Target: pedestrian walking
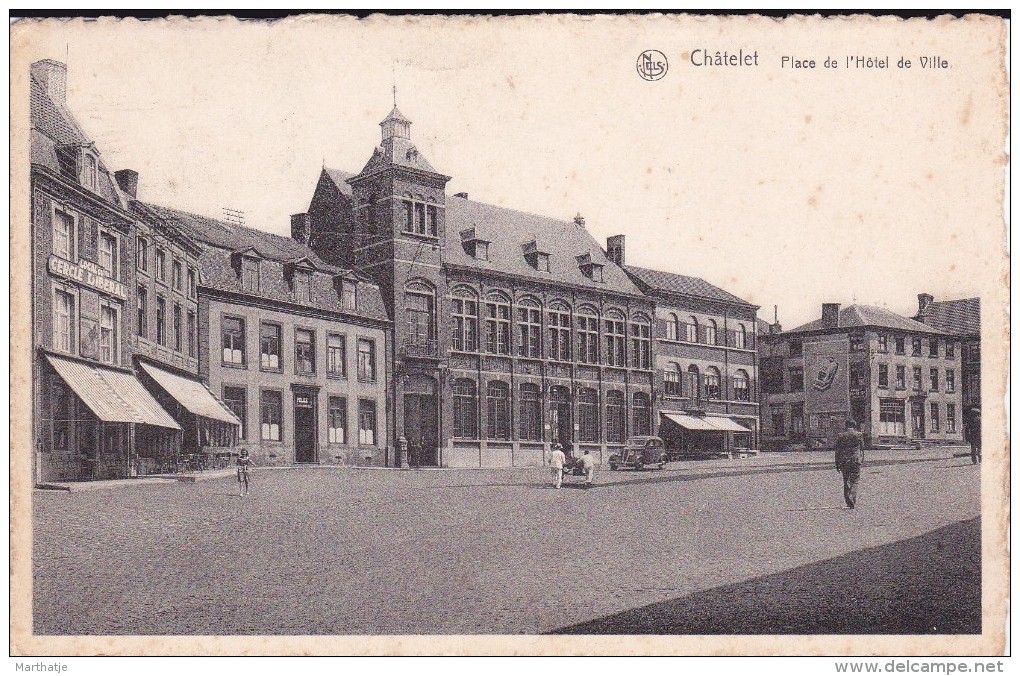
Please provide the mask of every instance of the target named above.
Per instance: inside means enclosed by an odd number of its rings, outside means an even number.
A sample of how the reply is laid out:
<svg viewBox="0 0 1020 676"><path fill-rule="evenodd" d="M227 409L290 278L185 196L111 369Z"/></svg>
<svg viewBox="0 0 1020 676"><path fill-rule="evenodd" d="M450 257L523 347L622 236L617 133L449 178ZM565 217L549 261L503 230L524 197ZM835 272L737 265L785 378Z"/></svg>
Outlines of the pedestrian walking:
<svg viewBox="0 0 1020 676"><path fill-rule="evenodd" d="M847 507L851 509L855 508L857 497L857 487L863 462L863 453L864 447L863 436L858 430L854 421L848 420L846 424L846 430L838 435L836 440L835 457L836 470L843 476L844 496Z"/></svg>
<svg viewBox="0 0 1020 676"><path fill-rule="evenodd" d="M554 443L549 463L553 478L553 484L555 489L560 489L562 484L563 470L566 458L561 445L558 443Z"/></svg>
<svg viewBox="0 0 1020 676"><path fill-rule="evenodd" d="M581 458L581 464L585 474L585 487L591 487L593 483L595 464L594 458L590 454L589 450L585 450L583 455Z"/></svg>
<svg viewBox="0 0 1020 676"><path fill-rule="evenodd" d="M971 410L970 423L968 427L968 434L971 447L971 456L972 464L979 464L981 461L981 417L980 408L974 406Z"/></svg>
<svg viewBox="0 0 1020 676"><path fill-rule="evenodd" d="M239 495L243 497L247 495L249 491L249 470L253 465L248 453L247 449L241 449L237 462L237 475L239 486Z"/></svg>

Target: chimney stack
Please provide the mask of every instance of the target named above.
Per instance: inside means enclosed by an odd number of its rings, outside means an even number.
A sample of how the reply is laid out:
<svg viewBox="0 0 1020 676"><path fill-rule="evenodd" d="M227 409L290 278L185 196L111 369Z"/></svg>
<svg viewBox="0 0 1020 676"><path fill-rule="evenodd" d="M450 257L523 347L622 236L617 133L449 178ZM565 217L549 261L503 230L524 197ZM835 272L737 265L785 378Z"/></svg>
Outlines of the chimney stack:
<svg viewBox="0 0 1020 676"><path fill-rule="evenodd" d="M454 197L465 199L465 200L469 198L469 194L466 192L459 192L454 195Z"/></svg>
<svg viewBox="0 0 1020 676"><path fill-rule="evenodd" d="M67 68L65 64L54 60L47 59L33 63L31 67L31 74L42 83L51 99L60 104L66 104L66 92Z"/></svg>
<svg viewBox="0 0 1020 676"><path fill-rule="evenodd" d="M769 325L769 335L776 335L782 333L782 328L781 324L777 321Z"/></svg>
<svg viewBox="0 0 1020 676"><path fill-rule="evenodd" d="M573 221L576 226L580 228L585 228L585 218L578 212L574 217Z"/></svg>
<svg viewBox="0 0 1020 676"><path fill-rule="evenodd" d="M922 293L917 295L918 301L918 316L924 317L927 315L935 298L930 294Z"/></svg>
<svg viewBox="0 0 1020 676"><path fill-rule="evenodd" d="M308 213L299 213L291 215L291 237L295 240L307 246L310 240L311 228L310 217Z"/></svg>
<svg viewBox="0 0 1020 676"><path fill-rule="evenodd" d="M138 180L139 176L138 172L130 169L123 169L115 172L115 176L118 186L132 199L137 199L137 194Z"/></svg>
<svg viewBox="0 0 1020 676"><path fill-rule="evenodd" d="M822 306L822 323L824 328L837 328L839 325L839 319L840 303L824 303Z"/></svg>
<svg viewBox="0 0 1020 676"><path fill-rule="evenodd" d="M607 238L607 257L617 265L622 267L625 263L625 235L617 235Z"/></svg>

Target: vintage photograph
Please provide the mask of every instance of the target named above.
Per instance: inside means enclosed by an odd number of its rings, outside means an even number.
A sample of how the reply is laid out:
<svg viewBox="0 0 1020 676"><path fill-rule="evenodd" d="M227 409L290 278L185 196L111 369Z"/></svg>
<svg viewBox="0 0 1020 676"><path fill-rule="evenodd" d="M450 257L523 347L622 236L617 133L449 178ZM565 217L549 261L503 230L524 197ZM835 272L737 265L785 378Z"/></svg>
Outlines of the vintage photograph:
<svg viewBox="0 0 1020 676"><path fill-rule="evenodd" d="M680 16L301 16L271 22L229 18L23 20L11 22L12 318L12 413L13 569L24 583L11 613L15 654L241 654L240 644L202 644L198 637L272 637L244 652L350 654L364 637L401 637L357 650L382 654L1002 654L1008 572L1005 404L1008 287L1004 206L1007 119L1006 20L992 15L956 18Z"/></svg>

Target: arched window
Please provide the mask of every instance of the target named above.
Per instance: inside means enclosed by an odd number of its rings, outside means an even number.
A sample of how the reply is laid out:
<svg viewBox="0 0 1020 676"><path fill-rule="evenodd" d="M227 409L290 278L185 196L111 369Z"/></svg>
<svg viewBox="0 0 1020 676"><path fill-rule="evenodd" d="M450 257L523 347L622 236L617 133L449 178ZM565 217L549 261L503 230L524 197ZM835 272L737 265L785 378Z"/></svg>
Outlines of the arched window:
<svg viewBox="0 0 1020 676"><path fill-rule="evenodd" d="M407 347L414 349L419 354L431 356L435 354L434 331L435 327L434 308L434 294L431 288L424 283L411 281L405 286L405 308L408 328L407 341Z"/></svg>
<svg viewBox="0 0 1020 676"><path fill-rule="evenodd" d="M651 368L651 353L650 324L648 319L642 316L637 316L632 319L630 326L630 334L631 338L630 345L630 367L638 369L647 369Z"/></svg>
<svg viewBox="0 0 1020 676"><path fill-rule="evenodd" d="M507 440L511 438L510 430L511 426L510 387L507 383L500 381L490 381L487 386L487 427L489 439Z"/></svg>
<svg viewBox="0 0 1020 676"><path fill-rule="evenodd" d="M579 362L593 364L599 364L599 322L596 308L589 306L583 306L577 310L577 348L576 357Z"/></svg>
<svg viewBox="0 0 1020 676"><path fill-rule="evenodd" d="M493 292L488 294L486 304L485 334L486 338L486 351L493 354L510 354L510 309L509 298L501 292Z"/></svg>
<svg viewBox="0 0 1020 676"><path fill-rule="evenodd" d="M691 364L687 370L687 386L688 396L694 399L701 399L701 386L699 370L696 365Z"/></svg>
<svg viewBox="0 0 1020 676"><path fill-rule="evenodd" d="M598 442L600 429L599 422L599 409L598 394L595 389L587 388L581 388L578 394L578 410L579 442Z"/></svg>
<svg viewBox="0 0 1020 676"><path fill-rule="evenodd" d="M463 288L455 291L452 306L454 323L453 350L473 352L478 350L478 302L476 296L468 290Z"/></svg>
<svg viewBox="0 0 1020 676"><path fill-rule="evenodd" d="M676 363L670 365L664 372L664 391L667 396L682 396L681 379L681 367Z"/></svg>
<svg viewBox="0 0 1020 676"><path fill-rule="evenodd" d="M750 380L746 371L740 368L733 377L733 385L734 399L738 401L750 401Z"/></svg>
<svg viewBox="0 0 1020 676"><path fill-rule="evenodd" d="M523 298L517 304L517 318L518 336L517 355L523 357L538 358L542 357L541 324L541 306L537 301L531 298Z"/></svg>
<svg viewBox="0 0 1020 676"><path fill-rule="evenodd" d="M742 324L739 323L734 333L735 347L743 349L747 347L747 338L746 327Z"/></svg>
<svg viewBox="0 0 1020 676"><path fill-rule="evenodd" d="M711 399L721 399L721 380L719 370L715 367L707 367L704 376L704 390L706 398Z"/></svg>
<svg viewBox="0 0 1020 676"><path fill-rule="evenodd" d="M471 379L461 378L454 381L453 388L453 437L475 439L477 435L477 391L475 382Z"/></svg>
<svg viewBox="0 0 1020 676"><path fill-rule="evenodd" d="M680 340L680 323L677 315L671 313L668 316L666 322L666 339L672 341L676 341Z"/></svg>
<svg viewBox="0 0 1020 676"><path fill-rule="evenodd" d="M571 361L571 320L569 308L564 303L554 303L548 312L549 326L548 330L549 340L549 350L548 357L553 360L564 361Z"/></svg>
<svg viewBox="0 0 1020 676"><path fill-rule="evenodd" d="M612 366L625 366L625 332L626 328L624 316L617 311L612 310L607 313L604 321L605 331L605 364Z"/></svg>
<svg viewBox="0 0 1020 676"><path fill-rule="evenodd" d="M705 330L705 343L711 345L717 344L717 325L715 321L710 319L706 321Z"/></svg>
<svg viewBox="0 0 1020 676"><path fill-rule="evenodd" d="M625 398L623 392L614 390L606 392L607 439L608 443L623 443L625 440Z"/></svg>
<svg viewBox="0 0 1020 676"><path fill-rule="evenodd" d="M521 440L540 441L542 437L542 416L540 387L536 384L523 382L520 386L520 427L519 436Z"/></svg>
<svg viewBox="0 0 1020 676"><path fill-rule="evenodd" d="M698 333L699 335L699 327L697 317L691 316L686 328L686 342L695 343L699 342Z"/></svg>
<svg viewBox="0 0 1020 676"><path fill-rule="evenodd" d="M651 434L651 413L650 398L648 393L638 392L633 395L632 420L633 418L632 434L635 436Z"/></svg>

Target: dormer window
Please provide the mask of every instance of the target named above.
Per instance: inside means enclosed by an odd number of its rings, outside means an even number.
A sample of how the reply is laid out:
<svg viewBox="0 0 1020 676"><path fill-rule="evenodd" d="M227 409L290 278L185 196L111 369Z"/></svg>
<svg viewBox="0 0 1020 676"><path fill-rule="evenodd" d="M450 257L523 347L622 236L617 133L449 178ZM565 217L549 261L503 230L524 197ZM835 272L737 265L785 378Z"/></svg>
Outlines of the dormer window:
<svg viewBox="0 0 1020 676"><path fill-rule="evenodd" d="M303 270L295 270L293 276L293 288L294 298L297 303L310 304L310 281L311 273Z"/></svg>
<svg viewBox="0 0 1020 676"><path fill-rule="evenodd" d="M600 283L604 282L603 271L603 263L594 260L590 252L577 257L579 268L586 277L596 282Z"/></svg>
<svg viewBox="0 0 1020 676"><path fill-rule="evenodd" d="M523 249L524 255L527 261L532 267L541 272L550 272L550 255L537 240L533 240L524 245Z"/></svg>
<svg viewBox="0 0 1020 676"><path fill-rule="evenodd" d="M344 280L342 284L342 305L345 310L357 310L357 283L350 280Z"/></svg>
<svg viewBox="0 0 1020 676"><path fill-rule="evenodd" d="M259 262L257 259L249 257L242 257L241 262L241 281L243 290L254 293L259 292L260 287Z"/></svg>
<svg viewBox="0 0 1020 676"><path fill-rule="evenodd" d="M549 254L545 253L538 253L536 256L536 262L535 266L537 270L544 272L549 272Z"/></svg>
<svg viewBox="0 0 1020 676"><path fill-rule="evenodd" d="M83 150L83 155L81 181L85 187L93 191L98 191L98 161L97 157L87 150Z"/></svg>
<svg viewBox="0 0 1020 676"><path fill-rule="evenodd" d="M489 241L481 238L475 227L461 231L462 243L466 252L469 255L478 260L489 260Z"/></svg>

